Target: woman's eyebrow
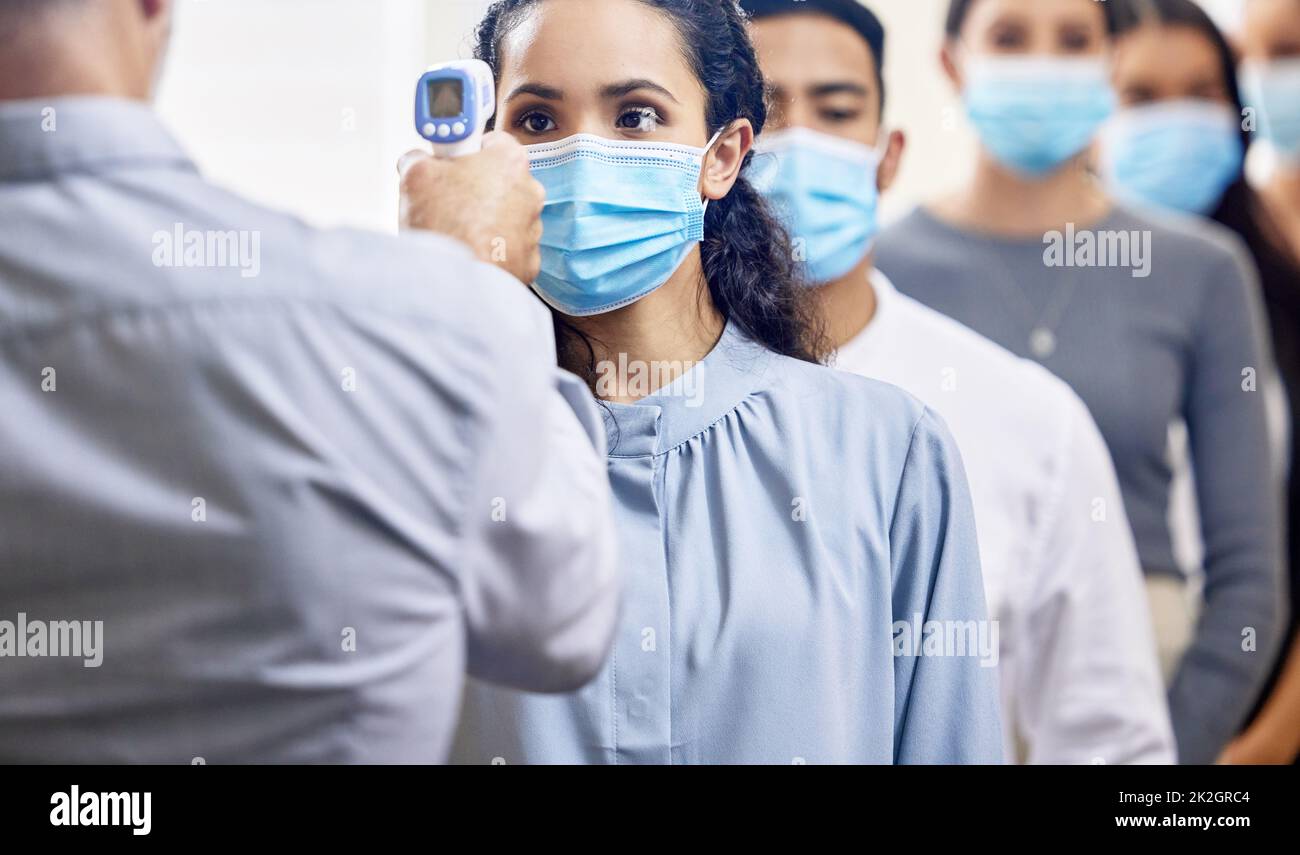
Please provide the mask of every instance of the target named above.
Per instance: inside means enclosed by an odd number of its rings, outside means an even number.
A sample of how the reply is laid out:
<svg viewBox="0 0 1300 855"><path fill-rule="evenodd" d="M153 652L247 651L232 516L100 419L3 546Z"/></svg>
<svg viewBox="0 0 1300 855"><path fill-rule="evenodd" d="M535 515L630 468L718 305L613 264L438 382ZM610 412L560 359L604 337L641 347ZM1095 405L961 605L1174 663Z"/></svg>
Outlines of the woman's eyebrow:
<svg viewBox="0 0 1300 855"><path fill-rule="evenodd" d="M1085 21L1066 21L1061 23L1060 28L1061 32L1081 32L1088 33L1092 29L1089 23Z"/></svg>
<svg viewBox="0 0 1300 855"><path fill-rule="evenodd" d="M603 99L616 99L624 97L638 90L648 90L659 93L674 103L680 103L668 89L648 79L633 79L605 86L600 92Z"/></svg>
<svg viewBox="0 0 1300 855"><path fill-rule="evenodd" d="M518 98L527 95L531 95L544 100L557 101L564 101L564 95L562 91L554 87L533 83L525 83L514 89L506 98L504 102L509 103Z"/></svg>
<svg viewBox="0 0 1300 855"><path fill-rule="evenodd" d="M997 29L1028 29L1030 25L1023 17L1015 13L1008 12L994 19L990 24L987 29L991 31Z"/></svg>

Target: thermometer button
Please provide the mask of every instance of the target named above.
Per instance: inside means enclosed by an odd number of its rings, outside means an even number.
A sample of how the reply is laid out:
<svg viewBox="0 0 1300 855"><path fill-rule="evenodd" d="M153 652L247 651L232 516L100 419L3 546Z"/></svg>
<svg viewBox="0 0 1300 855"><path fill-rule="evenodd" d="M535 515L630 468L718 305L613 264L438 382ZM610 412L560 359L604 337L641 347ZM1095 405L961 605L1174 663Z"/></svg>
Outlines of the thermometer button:
<svg viewBox="0 0 1300 855"><path fill-rule="evenodd" d="M453 125L453 132L455 135L460 136L464 134L466 130L465 124L458 122Z"/></svg>
<svg viewBox="0 0 1300 855"><path fill-rule="evenodd" d="M422 128L422 135L428 138L433 137L436 133L436 126L432 123L426 123Z"/></svg>
<svg viewBox="0 0 1300 855"><path fill-rule="evenodd" d="M438 127L438 136L445 138L451 135L451 128L448 124L443 124Z"/></svg>

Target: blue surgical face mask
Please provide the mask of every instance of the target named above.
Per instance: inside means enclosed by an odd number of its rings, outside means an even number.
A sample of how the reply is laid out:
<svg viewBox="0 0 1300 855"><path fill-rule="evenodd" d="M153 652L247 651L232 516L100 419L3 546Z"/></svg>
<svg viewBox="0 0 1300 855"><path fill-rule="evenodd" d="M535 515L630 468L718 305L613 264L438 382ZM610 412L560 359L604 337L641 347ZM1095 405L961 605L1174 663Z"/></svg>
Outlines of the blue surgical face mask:
<svg viewBox="0 0 1300 855"><path fill-rule="evenodd" d="M1115 100L1104 58L1079 59L1044 56L1003 56L971 55L965 66L966 85L963 94L967 112L988 152L1007 168L1030 177L1043 177L1057 170L1088 147L1101 125L1115 110Z"/></svg>
<svg viewBox="0 0 1300 855"><path fill-rule="evenodd" d="M588 316L608 312L642 299L666 283L703 238L705 205L698 187L704 156L717 137L704 149L667 143L611 140L589 135L577 135L557 142L528 146L532 173L544 186L547 194L543 212L542 265L534 289L551 307L568 316Z"/></svg>
<svg viewBox="0 0 1300 855"><path fill-rule="evenodd" d="M803 128L795 128L763 135L758 141L751 179L757 189L770 199L786 222L795 241L795 250L806 264L812 285L820 285L835 281L852 270L869 253L878 231L878 172L881 155L871 147Z"/></svg>
<svg viewBox="0 0 1300 855"><path fill-rule="evenodd" d="M1292 163L1300 164L1300 58L1264 62L1245 61L1241 68L1241 87L1246 102L1258 112L1258 129L1261 137L1268 141L1280 157Z"/></svg>
<svg viewBox="0 0 1300 855"><path fill-rule="evenodd" d="M1217 206L1227 188L1242 175L1244 146L1236 110L1222 104L1204 100L1184 100L1158 103L1125 109L1102 129L1100 169L1111 193L1126 202L1172 209L1191 214L1209 215Z"/></svg>

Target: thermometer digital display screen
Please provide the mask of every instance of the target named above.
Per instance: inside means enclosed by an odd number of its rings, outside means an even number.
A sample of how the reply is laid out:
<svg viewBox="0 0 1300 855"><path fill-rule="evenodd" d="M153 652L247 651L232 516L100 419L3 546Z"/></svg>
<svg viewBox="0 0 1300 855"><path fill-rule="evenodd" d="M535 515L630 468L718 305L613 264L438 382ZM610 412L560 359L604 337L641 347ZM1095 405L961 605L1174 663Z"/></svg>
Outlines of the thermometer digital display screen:
<svg viewBox="0 0 1300 855"><path fill-rule="evenodd" d="M475 153L481 149L483 133L495 112L495 83L491 68L481 60L463 60L432 66L421 75L414 92L414 116L416 133L432 144L434 157L455 158Z"/></svg>
<svg viewBox="0 0 1300 855"><path fill-rule="evenodd" d="M462 79L438 79L429 82L427 95L431 117L437 119L454 118L463 114L464 86Z"/></svg>

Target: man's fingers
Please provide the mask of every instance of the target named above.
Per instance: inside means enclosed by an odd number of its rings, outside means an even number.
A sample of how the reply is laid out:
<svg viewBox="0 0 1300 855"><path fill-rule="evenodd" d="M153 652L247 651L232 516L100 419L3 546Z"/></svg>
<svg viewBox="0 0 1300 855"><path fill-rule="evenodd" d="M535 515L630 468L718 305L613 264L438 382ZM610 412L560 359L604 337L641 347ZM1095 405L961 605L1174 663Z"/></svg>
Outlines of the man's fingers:
<svg viewBox="0 0 1300 855"><path fill-rule="evenodd" d="M524 279L524 284L531 284L536 281L541 269L542 260L540 248L530 253L530 260L529 269Z"/></svg>
<svg viewBox="0 0 1300 855"><path fill-rule="evenodd" d="M531 181L530 190L532 194L534 204L533 215L540 218L544 210L546 198L546 190L544 185L539 181L534 178Z"/></svg>
<svg viewBox="0 0 1300 855"><path fill-rule="evenodd" d="M405 179L410 170L419 163L426 161L431 161L434 159L426 152L418 150L413 150L408 152L399 159L397 167L399 175L402 179Z"/></svg>
<svg viewBox="0 0 1300 855"><path fill-rule="evenodd" d="M503 163L505 168L525 173L529 168L529 163L527 151L515 138L504 132L493 132L484 136L483 141L482 153L488 156L491 160Z"/></svg>
<svg viewBox="0 0 1300 855"><path fill-rule="evenodd" d="M541 264L540 242L543 235L542 213L546 194L544 186L531 175L527 149L508 133L496 132L484 136L481 152L453 160L438 160L425 151L415 150L407 153L397 162L402 184L401 216L404 227L442 231L464 242L484 261L494 260L487 250L493 236L506 235L513 252L510 263L496 263L528 283L534 280ZM460 200L473 199L476 203L470 211Z"/></svg>
<svg viewBox="0 0 1300 855"><path fill-rule="evenodd" d="M493 131L485 134L482 139L482 149L486 151L505 146L506 147L513 145L518 146L517 141L510 134L500 131Z"/></svg>

